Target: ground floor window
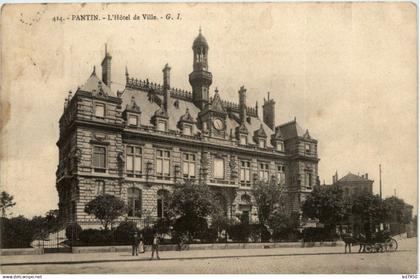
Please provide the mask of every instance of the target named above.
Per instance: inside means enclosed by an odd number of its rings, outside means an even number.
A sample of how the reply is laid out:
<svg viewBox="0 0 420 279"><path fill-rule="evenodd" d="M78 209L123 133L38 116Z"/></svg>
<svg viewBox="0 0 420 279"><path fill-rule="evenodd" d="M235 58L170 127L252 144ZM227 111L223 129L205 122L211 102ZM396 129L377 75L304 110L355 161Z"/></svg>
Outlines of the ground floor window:
<svg viewBox="0 0 420 279"><path fill-rule="evenodd" d="M141 199L141 190L136 188L129 188L127 193L128 199L127 206L128 204L128 216L131 217L141 217L142 208Z"/></svg>

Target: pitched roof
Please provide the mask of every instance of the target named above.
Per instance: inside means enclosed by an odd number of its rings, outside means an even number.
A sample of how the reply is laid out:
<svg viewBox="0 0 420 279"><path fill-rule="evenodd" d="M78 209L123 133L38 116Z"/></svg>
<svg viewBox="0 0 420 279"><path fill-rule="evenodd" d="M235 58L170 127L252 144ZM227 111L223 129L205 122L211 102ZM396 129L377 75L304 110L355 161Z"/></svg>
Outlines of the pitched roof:
<svg viewBox="0 0 420 279"><path fill-rule="evenodd" d="M267 137L267 135L264 130L262 123L261 124L259 129L254 131L254 136L257 137Z"/></svg>
<svg viewBox="0 0 420 279"><path fill-rule="evenodd" d="M93 93L94 94L109 96L116 96L111 90L108 86L99 79L96 74L96 69L95 66L91 75L85 83L85 84L80 87L80 90Z"/></svg>
<svg viewBox="0 0 420 279"><path fill-rule="evenodd" d="M338 182L353 182L364 181L368 181L370 180L361 176L356 175L350 172L349 173L337 181Z"/></svg>
<svg viewBox="0 0 420 279"><path fill-rule="evenodd" d="M194 123L196 122L194 118L193 118L189 112L189 108L186 108L186 110L185 114L181 116L180 121L181 122L185 122Z"/></svg>

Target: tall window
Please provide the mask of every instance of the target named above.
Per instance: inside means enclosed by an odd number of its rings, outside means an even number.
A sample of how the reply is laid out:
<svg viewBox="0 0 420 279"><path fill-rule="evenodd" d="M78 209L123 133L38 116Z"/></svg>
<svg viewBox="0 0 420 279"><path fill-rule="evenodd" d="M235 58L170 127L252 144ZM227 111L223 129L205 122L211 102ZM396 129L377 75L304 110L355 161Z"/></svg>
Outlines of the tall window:
<svg viewBox="0 0 420 279"><path fill-rule="evenodd" d="M103 104L95 104L95 116L98 117L104 118L105 116L105 105Z"/></svg>
<svg viewBox="0 0 420 279"><path fill-rule="evenodd" d="M305 152L308 153L311 151L311 147L310 144L305 144Z"/></svg>
<svg viewBox="0 0 420 279"><path fill-rule="evenodd" d="M168 191L164 190L159 190L157 193L157 214L158 218L162 218L166 216L168 207Z"/></svg>
<svg viewBox="0 0 420 279"><path fill-rule="evenodd" d="M93 149L93 168L98 172L104 172L106 168L106 148L102 146L94 146Z"/></svg>
<svg viewBox="0 0 420 279"><path fill-rule="evenodd" d="M136 115L129 115L129 121L128 121L130 126L138 126L138 116Z"/></svg>
<svg viewBox="0 0 420 279"><path fill-rule="evenodd" d="M157 179L171 180L170 179L170 151L166 150L159 150L158 148L156 155L156 171Z"/></svg>
<svg viewBox="0 0 420 279"><path fill-rule="evenodd" d="M196 176L195 163L196 165L196 158L195 154L187 153L183 153L183 169L182 167L183 173L183 177L188 178L195 178Z"/></svg>
<svg viewBox="0 0 420 279"><path fill-rule="evenodd" d="M214 158L213 163L213 177L216 178L223 179L224 177L224 159L222 158Z"/></svg>
<svg viewBox="0 0 420 279"><path fill-rule="evenodd" d="M127 201L128 209L128 216L133 217L141 217L142 206L141 201L141 190L136 188L130 188L127 190L128 202Z"/></svg>
<svg viewBox="0 0 420 279"><path fill-rule="evenodd" d="M133 146L127 146L126 153L126 166L127 176L132 177L141 177L142 175L142 149L141 147Z"/></svg>
<svg viewBox="0 0 420 279"><path fill-rule="evenodd" d="M105 182L101 180L97 180L99 181L96 181L95 190L95 194L97 195L101 195L105 194Z"/></svg>
<svg viewBox="0 0 420 279"><path fill-rule="evenodd" d="M310 188L311 186L312 188L312 173L308 171L305 174L305 183L306 187Z"/></svg>
<svg viewBox="0 0 420 279"><path fill-rule="evenodd" d="M250 162L248 161L240 161L240 180L241 186L251 187L250 170Z"/></svg>
<svg viewBox="0 0 420 279"><path fill-rule="evenodd" d="M240 144L243 145L247 145L247 136L245 135L240 135Z"/></svg>
<svg viewBox="0 0 420 279"><path fill-rule="evenodd" d="M259 163L259 179L265 182L268 182L269 178L269 164L267 163Z"/></svg>
<svg viewBox="0 0 420 279"><path fill-rule="evenodd" d="M277 165L277 180L280 185L284 184L285 182L285 167L282 165Z"/></svg>
<svg viewBox="0 0 420 279"><path fill-rule="evenodd" d="M259 139L259 147L261 148L265 148L266 146L266 140L264 139Z"/></svg>

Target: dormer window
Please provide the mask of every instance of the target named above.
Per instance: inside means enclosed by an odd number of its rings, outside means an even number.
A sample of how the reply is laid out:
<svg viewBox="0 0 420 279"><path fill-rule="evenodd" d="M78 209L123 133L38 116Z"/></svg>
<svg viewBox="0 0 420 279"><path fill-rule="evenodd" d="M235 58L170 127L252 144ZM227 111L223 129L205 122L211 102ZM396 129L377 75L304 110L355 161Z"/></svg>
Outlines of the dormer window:
<svg viewBox="0 0 420 279"><path fill-rule="evenodd" d="M261 148L265 148L266 146L266 140L264 139L260 139L259 142L259 147Z"/></svg>
<svg viewBox="0 0 420 279"><path fill-rule="evenodd" d="M128 122L130 126L138 126L138 116L136 115L129 115L129 117Z"/></svg>
<svg viewBox="0 0 420 279"><path fill-rule="evenodd" d="M241 135L240 138L240 145L247 145L247 136L245 135Z"/></svg>
<svg viewBox="0 0 420 279"><path fill-rule="evenodd" d="M310 144L305 144L305 152L309 153L311 151Z"/></svg>
<svg viewBox="0 0 420 279"><path fill-rule="evenodd" d="M284 152L284 143L282 142L277 142L276 145L276 150L282 152Z"/></svg>
<svg viewBox="0 0 420 279"><path fill-rule="evenodd" d="M158 120L156 129L159 131L166 131L167 129L167 123L164 121L159 121Z"/></svg>
<svg viewBox="0 0 420 279"><path fill-rule="evenodd" d="M105 116L105 105L103 104L95 104L95 116L97 117L104 118Z"/></svg>
<svg viewBox="0 0 420 279"><path fill-rule="evenodd" d="M188 125L184 124L183 127L183 134L189 136L193 135L192 134L192 125Z"/></svg>

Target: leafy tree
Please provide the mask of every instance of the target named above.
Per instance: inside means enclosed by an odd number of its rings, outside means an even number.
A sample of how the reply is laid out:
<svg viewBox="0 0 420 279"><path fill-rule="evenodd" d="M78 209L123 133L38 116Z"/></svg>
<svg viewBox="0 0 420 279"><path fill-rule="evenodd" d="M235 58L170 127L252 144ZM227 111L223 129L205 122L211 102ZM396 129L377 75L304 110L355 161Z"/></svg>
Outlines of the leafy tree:
<svg viewBox="0 0 420 279"><path fill-rule="evenodd" d="M31 221L24 217L20 215L20 216L8 219L2 217L0 226L1 230L1 248L29 248L31 243L34 238L35 233L31 224Z"/></svg>
<svg viewBox="0 0 420 279"><path fill-rule="evenodd" d="M317 186L306 199L302 207L302 212L304 217L312 218L316 218L326 226L330 229L335 229L336 225L341 223L346 214L346 205L342 194L342 190L337 187L329 187Z"/></svg>
<svg viewBox="0 0 420 279"><path fill-rule="evenodd" d="M4 191L2 191L0 195L0 206L2 213L2 217L6 217L6 212L7 208L10 208L16 205L15 201L14 203L13 201L14 197L11 195Z"/></svg>
<svg viewBox="0 0 420 279"><path fill-rule="evenodd" d="M105 230L108 230L108 226L112 227L113 222L119 217L123 215L126 211L126 207L124 201L112 195L104 194L97 197L86 204L85 208L85 212L89 214L93 215L100 221L103 226Z"/></svg>
<svg viewBox="0 0 420 279"><path fill-rule="evenodd" d="M209 188L209 187L203 184L194 184L191 182L186 182L185 184L179 185L175 188L174 192L169 196L169 210L168 214L174 222L174 230L178 233L186 233L190 241L199 233L202 231L204 227L207 229L207 223L206 218L210 216L218 210L215 201L214 193Z"/></svg>
<svg viewBox="0 0 420 279"><path fill-rule="evenodd" d="M361 221L365 229L365 233L370 234L373 226L378 224L383 223L390 218L390 208L378 195L374 195L367 193L363 194L365 195L360 195L355 198L352 203L352 214Z"/></svg>
<svg viewBox="0 0 420 279"><path fill-rule="evenodd" d="M253 193L255 200L258 213L259 223L266 226L268 221L277 210L281 207L283 195L285 191L285 187L278 184L276 180L271 180L273 181L267 182L261 181L255 184L254 187Z"/></svg>
<svg viewBox="0 0 420 279"><path fill-rule="evenodd" d="M390 211L388 216L387 221L402 224L408 224L412 220L411 211L410 209L409 211L409 205L405 203L403 199L400 199L394 196L385 199L384 204L388 207Z"/></svg>
<svg viewBox="0 0 420 279"><path fill-rule="evenodd" d="M272 237L274 241L283 240L297 240L299 233L298 228L300 224L299 216L299 212L293 212L289 215L280 212L276 212L269 217L268 224L272 231Z"/></svg>

